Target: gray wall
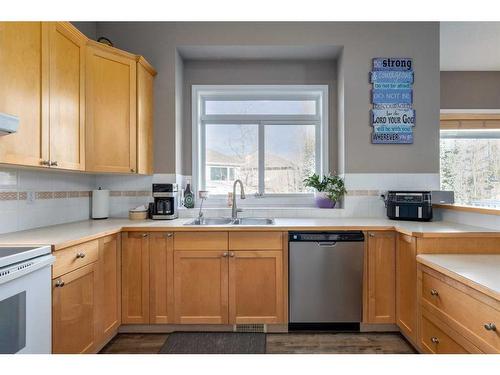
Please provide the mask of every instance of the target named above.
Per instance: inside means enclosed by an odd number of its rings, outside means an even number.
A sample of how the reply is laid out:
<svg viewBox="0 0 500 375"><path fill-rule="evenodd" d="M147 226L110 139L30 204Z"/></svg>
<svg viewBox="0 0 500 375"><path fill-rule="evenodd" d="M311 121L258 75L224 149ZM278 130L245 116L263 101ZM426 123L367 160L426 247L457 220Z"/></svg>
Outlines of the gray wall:
<svg viewBox="0 0 500 375"><path fill-rule="evenodd" d="M295 23L291 22L270 23L234 22L197 22L175 23L163 22L121 22L117 23L97 23L97 33L108 37L119 47L145 56L159 70L155 83L155 172L160 173L182 173L187 163L178 164L175 159L182 147L182 141L176 133L180 125L184 130L191 125L180 119L176 102L176 73L179 63L176 49L180 46L234 45L281 46L307 45L342 46L343 50L339 80L339 101L345 104L339 109L338 125L343 128L344 153L338 159L346 162L338 169L347 173L389 173L394 172L439 173L439 140L438 136L439 116L439 24L434 22L401 23L391 22L384 23L340 22ZM404 56L413 58L415 68L414 101L417 117L415 132L415 143L411 145L371 145L370 140L369 112L371 86L367 80L372 58L378 56Z"/></svg>
<svg viewBox="0 0 500 375"><path fill-rule="evenodd" d="M500 109L500 72L496 71L443 71L441 74L441 109Z"/></svg>
<svg viewBox="0 0 500 375"><path fill-rule="evenodd" d="M95 40L97 39L97 22L88 22L84 21L86 22L70 22L78 29L89 38Z"/></svg>
<svg viewBox="0 0 500 375"><path fill-rule="evenodd" d="M182 173L190 175L192 167L192 146L191 141L192 127L191 104L192 97L191 92L192 85L207 84L320 84L329 86L330 128L330 157L329 164L334 170L337 163L337 157L336 152L337 148L336 123L336 65L334 61L310 61L306 60L290 61L277 61L269 60L265 61L219 60L215 61L185 60L184 65L184 84L183 117L184 121L182 151L183 158Z"/></svg>

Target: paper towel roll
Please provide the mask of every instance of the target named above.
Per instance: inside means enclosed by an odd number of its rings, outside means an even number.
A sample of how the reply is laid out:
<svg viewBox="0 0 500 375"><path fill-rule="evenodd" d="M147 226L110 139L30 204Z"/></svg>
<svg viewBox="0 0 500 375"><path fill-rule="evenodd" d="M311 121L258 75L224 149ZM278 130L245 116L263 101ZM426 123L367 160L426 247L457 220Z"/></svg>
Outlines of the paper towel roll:
<svg viewBox="0 0 500 375"><path fill-rule="evenodd" d="M104 219L108 218L109 214L109 190L105 190L100 188L97 190L92 190L92 219Z"/></svg>

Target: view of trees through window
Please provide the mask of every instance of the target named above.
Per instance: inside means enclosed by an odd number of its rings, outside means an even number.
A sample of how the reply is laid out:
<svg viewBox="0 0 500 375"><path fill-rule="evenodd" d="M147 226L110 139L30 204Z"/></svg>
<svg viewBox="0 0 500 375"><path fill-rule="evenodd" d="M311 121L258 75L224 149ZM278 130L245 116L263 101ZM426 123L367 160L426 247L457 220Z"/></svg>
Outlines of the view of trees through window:
<svg viewBox="0 0 500 375"><path fill-rule="evenodd" d="M440 161L441 189L455 191L455 203L477 206L500 208L500 137L492 138L484 138L446 137L442 136L440 142Z"/></svg>
<svg viewBox="0 0 500 375"><path fill-rule="evenodd" d="M259 189L259 160L258 125L238 124L206 124L206 146L205 163L206 189L212 194L226 194L231 191L234 180L241 179L248 193L256 193ZM264 181L265 193L296 193L307 192L302 180L314 172L316 167L315 134L316 127L312 125L264 125Z"/></svg>

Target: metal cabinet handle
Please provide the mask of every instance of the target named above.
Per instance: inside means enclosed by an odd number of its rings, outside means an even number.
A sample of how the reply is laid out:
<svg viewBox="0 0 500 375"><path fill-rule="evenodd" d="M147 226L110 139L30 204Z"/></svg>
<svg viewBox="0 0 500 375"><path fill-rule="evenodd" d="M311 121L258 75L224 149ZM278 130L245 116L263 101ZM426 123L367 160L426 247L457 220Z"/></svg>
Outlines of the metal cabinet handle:
<svg viewBox="0 0 500 375"><path fill-rule="evenodd" d="M42 165L49 166L50 164L51 163L47 160L41 160L40 163Z"/></svg>
<svg viewBox="0 0 500 375"><path fill-rule="evenodd" d="M439 294L437 290L433 289L431 289L430 294L433 296L438 296Z"/></svg>
<svg viewBox="0 0 500 375"><path fill-rule="evenodd" d="M229 256L230 254L230 257L234 257L235 255L235 253L234 252L230 252Z"/></svg>
<svg viewBox="0 0 500 375"><path fill-rule="evenodd" d="M76 254L76 258L79 259L79 258L81 259L85 258L86 254L82 252L80 252Z"/></svg>
<svg viewBox="0 0 500 375"><path fill-rule="evenodd" d="M167 233L167 237L172 237L172 233Z"/></svg>
<svg viewBox="0 0 500 375"><path fill-rule="evenodd" d="M373 233L369 233L370 238L371 237L375 237L375 234Z"/></svg>
<svg viewBox="0 0 500 375"><path fill-rule="evenodd" d="M131 167L130 172L134 173L136 171L134 170L136 169L132 168Z"/></svg>
<svg viewBox="0 0 500 375"><path fill-rule="evenodd" d="M62 280L57 280L55 284L55 287L63 287L65 284L66 283Z"/></svg>
<svg viewBox="0 0 500 375"><path fill-rule="evenodd" d="M484 328L489 331L496 331L496 326L495 324L490 322L491 323L484 324Z"/></svg>
<svg viewBox="0 0 500 375"><path fill-rule="evenodd" d="M142 235L143 239L144 238L148 237L148 235L149 234L145 233L143 234Z"/></svg>
<svg viewBox="0 0 500 375"><path fill-rule="evenodd" d="M439 339L436 337L431 337L431 339L430 339L432 343L437 344L439 343Z"/></svg>
<svg viewBox="0 0 500 375"><path fill-rule="evenodd" d="M51 161L50 164L50 166L58 166L58 162L56 161Z"/></svg>
<svg viewBox="0 0 500 375"><path fill-rule="evenodd" d="M228 255L227 251L226 253L225 251L222 255L223 257L227 257Z"/></svg>

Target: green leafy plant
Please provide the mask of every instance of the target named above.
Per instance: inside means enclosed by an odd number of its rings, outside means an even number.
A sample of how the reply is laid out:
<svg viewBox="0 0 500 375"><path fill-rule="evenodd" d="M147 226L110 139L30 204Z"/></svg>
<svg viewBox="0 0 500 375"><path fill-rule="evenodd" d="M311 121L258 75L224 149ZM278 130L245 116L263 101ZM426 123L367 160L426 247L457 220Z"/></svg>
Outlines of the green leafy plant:
<svg viewBox="0 0 500 375"><path fill-rule="evenodd" d="M327 174L329 175L324 175L322 179L321 179L320 175L314 173L303 181L306 187L310 187L315 189L319 192L324 192L329 199L333 202L338 201L343 195L347 193L343 179L337 175Z"/></svg>

